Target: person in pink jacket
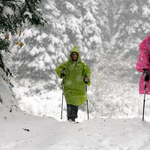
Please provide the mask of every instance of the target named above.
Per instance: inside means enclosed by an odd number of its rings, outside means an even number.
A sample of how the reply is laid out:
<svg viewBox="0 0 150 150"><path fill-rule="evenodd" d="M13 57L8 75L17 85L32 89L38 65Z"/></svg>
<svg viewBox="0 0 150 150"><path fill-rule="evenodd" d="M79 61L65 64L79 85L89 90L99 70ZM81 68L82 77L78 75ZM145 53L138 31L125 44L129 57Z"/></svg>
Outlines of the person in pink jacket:
<svg viewBox="0 0 150 150"><path fill-rule="evenodd" d="M149 78L150 68L150 35L148 35L143 41L140 45L139 48L140 52L136 66L136 69L141 72L142 72L141 78L139 84L139 92L140 94L144 94L145 86L145 82L146 84L146 94L149 94L150 96L150 82Z"/></svg>

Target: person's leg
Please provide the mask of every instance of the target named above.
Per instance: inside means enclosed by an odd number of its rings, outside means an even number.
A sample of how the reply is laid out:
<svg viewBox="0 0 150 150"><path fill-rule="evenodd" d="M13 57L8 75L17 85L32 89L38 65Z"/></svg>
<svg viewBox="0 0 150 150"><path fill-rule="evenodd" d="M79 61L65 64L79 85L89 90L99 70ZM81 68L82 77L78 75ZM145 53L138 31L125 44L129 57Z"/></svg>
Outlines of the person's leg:
<svg viewBox="0 0 150 150"><path fill-rule="evenodd" d="M77 112L78 114L78 106L73 106L72 104L72 115L75 119L76 118L78 117Z"/></svg>
<svg viewBox="0 0 150 150"><path fill-rule="evenodd" d="M75 120L75 118L79 117L77 116L78 110L78 106L70 105L72 104L67 104L67 114L68 120L76 121Z"/></svg>
<svg viewBox="0 0 150 150"><path fill-rule="evenodd" d="M67 116L68 120L70 120L72 115L71 116L71 111L72 109L70 104L67 104Z"/></svg>

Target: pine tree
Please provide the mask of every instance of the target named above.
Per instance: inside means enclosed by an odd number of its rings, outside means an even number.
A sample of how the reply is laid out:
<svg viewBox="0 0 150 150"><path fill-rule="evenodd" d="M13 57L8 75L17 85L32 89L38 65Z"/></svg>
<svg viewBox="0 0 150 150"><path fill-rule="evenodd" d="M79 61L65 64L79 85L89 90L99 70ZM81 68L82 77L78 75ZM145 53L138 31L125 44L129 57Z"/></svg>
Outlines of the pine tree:
<svg viewBox="0 0 150 150"><path fill-rule="evenodd" d="M22 34L21 33L21 31L22 27L26 24L29 23L32 25L38 26L39 25L44 25L46 22L42 16L41 10L39 9L39 5L41 2L41 0L26 0L22 1L10 0L0 0L0 66L6 74L7 75L11 75L10 72L10 71L5 65L3 61L3 58L2 51L9 52L9 47L11 43L10 41L11 37L15 35L19 29L20 33L17 34ZM22 41L21 43L20 41L19 46L22 47L23 45Z"/></svg>

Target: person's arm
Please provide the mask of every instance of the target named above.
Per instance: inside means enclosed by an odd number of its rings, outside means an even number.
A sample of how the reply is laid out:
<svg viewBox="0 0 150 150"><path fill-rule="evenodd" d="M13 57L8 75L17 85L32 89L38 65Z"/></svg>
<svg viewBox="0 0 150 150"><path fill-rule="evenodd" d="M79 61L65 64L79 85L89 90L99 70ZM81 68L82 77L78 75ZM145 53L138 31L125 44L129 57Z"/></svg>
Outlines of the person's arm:
<svg viewBox="0 0 150 150"><path fill-rule="evenodd" d="M63 78L66 71L65 72L66 68L67 64L66 66L67 62L65 62L63 63L58 67L55 69L56 74L57 72L58 77L62 79Z"/></svg>
<svg viewBox="0 0 150 150"><path fill-rule="evenodd" d="M143 72L143 69L147 69L150 70L150 39L147 39L145 40L141 43L139 47L140 51L140 52L136 66L136 69L141 72Z"/></svg>
<svg viewBox="0 0 150 150"><path fill-rule="evenodd" d="M83 75L84 79L83 79L86 84L89 85L90 85L91 81L90 80L91 72L89 67L85 64L84 65ZM88 79L87 80L87 78L88 78Z"/></svg>

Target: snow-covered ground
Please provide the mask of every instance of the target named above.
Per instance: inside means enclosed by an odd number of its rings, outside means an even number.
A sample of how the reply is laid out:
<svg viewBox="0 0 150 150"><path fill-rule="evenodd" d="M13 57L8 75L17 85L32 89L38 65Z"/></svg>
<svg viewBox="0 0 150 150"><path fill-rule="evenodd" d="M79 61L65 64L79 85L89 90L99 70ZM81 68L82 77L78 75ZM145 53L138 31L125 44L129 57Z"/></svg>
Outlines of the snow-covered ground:
<svg viewBox="0 0 150 150"><path fill-rule="evenodd" d="M94 149L101 150L150 150L150 123L146 121L142 122L141 118L125 119L103 118L98 117L93 119L83 121L76 124L71 122L65 121L59 121L53 118L49 117L41 117L30 115L21 111L21 110L15 108L15 103L12 103L15 101L8 88L7 84L1 79L0 89L1 93L1 97L4 104L0 103L0 150L61 150L96 150Z"/></svg>

